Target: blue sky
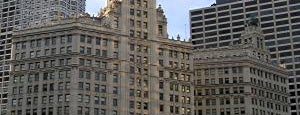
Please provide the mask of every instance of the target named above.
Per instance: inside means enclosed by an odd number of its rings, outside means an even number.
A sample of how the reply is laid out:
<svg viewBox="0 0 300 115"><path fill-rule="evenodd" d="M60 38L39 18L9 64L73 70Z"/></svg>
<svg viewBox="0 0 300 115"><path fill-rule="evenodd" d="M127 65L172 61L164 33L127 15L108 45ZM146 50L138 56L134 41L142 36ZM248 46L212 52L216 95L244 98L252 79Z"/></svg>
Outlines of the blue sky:
<svg viewBox="0 0 300 115"><path fill-rule="evenodd" d="M192 9L204 7L207 7L216 2L214 1L216 0L157 0L157 3L162 5L163 8L167 16L168 22L168 32L170 37L174 36L175 38L179 33L182 38L187 38L190 36L189 33L189 10ZM100 8L104 7L105 0L87 0L86 11L91 14L97 14Z"/></svg>

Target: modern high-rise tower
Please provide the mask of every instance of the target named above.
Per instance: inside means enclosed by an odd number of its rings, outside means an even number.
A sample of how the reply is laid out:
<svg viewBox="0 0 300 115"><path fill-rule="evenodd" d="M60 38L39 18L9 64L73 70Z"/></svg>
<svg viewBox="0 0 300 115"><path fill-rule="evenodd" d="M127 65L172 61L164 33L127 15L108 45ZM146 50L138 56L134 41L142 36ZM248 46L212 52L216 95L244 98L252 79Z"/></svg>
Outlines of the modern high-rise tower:
<svg viewBox="0 0 300 115"><path fill-rule="evenodd" d="M0 108L1 114L4 114L5 112L7 100L7 86L9 79L9 75L10 67L8 62L11 58L11 39L14 30L18 30L30 27L38 26L42 26L51 23L51 21L62 19L74 15L85 12L85 0L70 0L66 1L58 0L0 0L0 21L1 19L0 26Z"/></svg>
<svg viewBox="0 0 300 115"><path fill-rule="evenodd" d="M261 23L260 23L265 39L265 44L271 53L271 62L279 64L284 64L288 70L290 75L289 80L289 88L291 108L291 115L300 115L300 97L299 99L300 92L298 91L300 88L300 21L300 0L217 0L217 4L213 4L212 6L204 8L196 9L190 11L190 19L192 42L195 49L200 49L222 47L232 44L236 44L240 42L239 39L243 30L244 30L245 20L251 17L257 17Z"/></svg>

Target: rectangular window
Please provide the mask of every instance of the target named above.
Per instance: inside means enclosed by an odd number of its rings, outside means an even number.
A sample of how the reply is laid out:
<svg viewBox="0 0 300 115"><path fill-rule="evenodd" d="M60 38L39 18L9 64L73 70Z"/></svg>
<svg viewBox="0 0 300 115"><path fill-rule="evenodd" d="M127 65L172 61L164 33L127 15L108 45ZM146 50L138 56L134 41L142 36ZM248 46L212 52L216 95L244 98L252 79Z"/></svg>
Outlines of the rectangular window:
<svg viewBox="0 0 300 115"><path fill-rule="evenodd" d="M91 36L87 36L87 43L91 44L92 42L92 37Z"/></svg>
<svg viewBox="0 0 300 115"><path fill-rule="evenodd" d="M66 37L65 36L61 36L60 43L61 44L65 44L66 42Z"/></svg>
<svg viewBox="0 0 300 115"><path fill-rule="evenodd" d="M101 43L101 38L97 37L96 38L96 45L100 45Z"/></svg>
<svg viewBox="0 0 300 115"><path fill-rule="evenodd" d="M134 16L134 9L130 9L130 15L133 16Z"/></svg>
<svg viewBox="0 0 300 115"><path fill-rule="evenodd" d="M81 35L80 38L80 42L83 42L84 44L85 40L85 35Z"/></svg>
<svg viewBox="0 0 300 115"><path fill-rule="evenodd" d="M72 35L68 35L67 38L67 42L70 43L72 42Z"/></svg>

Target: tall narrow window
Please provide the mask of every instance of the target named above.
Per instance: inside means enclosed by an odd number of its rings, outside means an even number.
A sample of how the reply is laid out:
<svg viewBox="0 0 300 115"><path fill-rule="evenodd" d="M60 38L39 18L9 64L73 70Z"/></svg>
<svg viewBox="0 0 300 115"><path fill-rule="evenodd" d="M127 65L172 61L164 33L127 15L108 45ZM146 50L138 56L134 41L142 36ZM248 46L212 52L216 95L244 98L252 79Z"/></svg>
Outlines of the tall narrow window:
<svg viewBox="0 0 300 115"><path fill-rule="evenodd" d="M159 35L163 35L163 26L161 25L158 26Z"/></svg>

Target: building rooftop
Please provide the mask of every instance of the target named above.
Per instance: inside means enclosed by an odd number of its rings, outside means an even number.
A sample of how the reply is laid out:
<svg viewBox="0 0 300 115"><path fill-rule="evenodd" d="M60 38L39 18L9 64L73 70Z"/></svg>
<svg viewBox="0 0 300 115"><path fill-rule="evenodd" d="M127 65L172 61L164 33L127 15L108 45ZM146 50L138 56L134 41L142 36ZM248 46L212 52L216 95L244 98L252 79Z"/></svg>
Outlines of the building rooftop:
<svg viewBox="0 0 300 115"><path fill-rule="evenodd" d="M239 0L216 0L216 4L222 4L229 3L237 1L241 1Z"/></svg>

